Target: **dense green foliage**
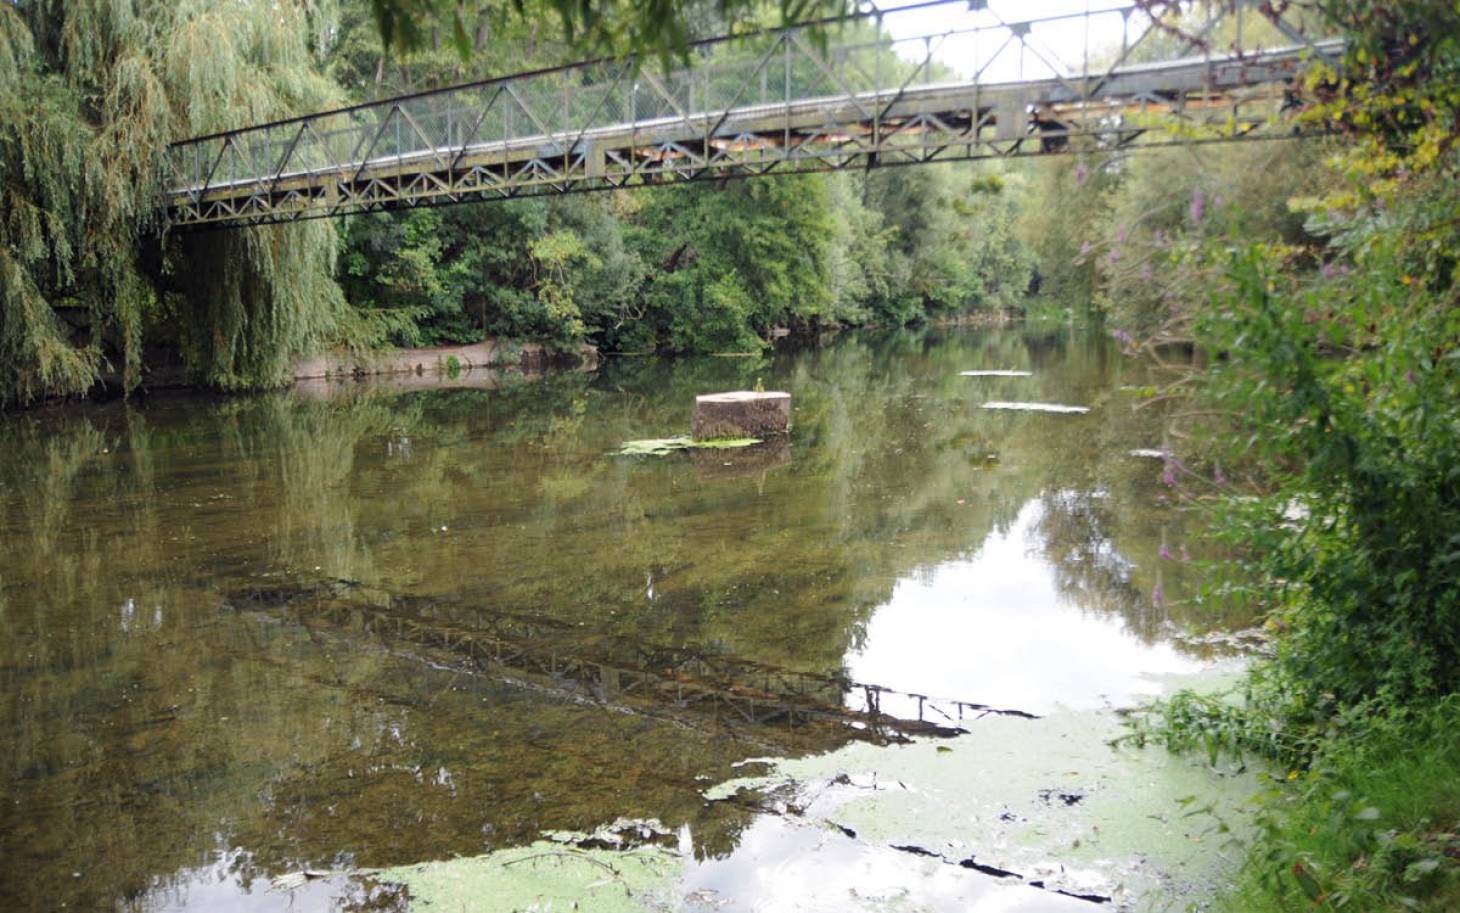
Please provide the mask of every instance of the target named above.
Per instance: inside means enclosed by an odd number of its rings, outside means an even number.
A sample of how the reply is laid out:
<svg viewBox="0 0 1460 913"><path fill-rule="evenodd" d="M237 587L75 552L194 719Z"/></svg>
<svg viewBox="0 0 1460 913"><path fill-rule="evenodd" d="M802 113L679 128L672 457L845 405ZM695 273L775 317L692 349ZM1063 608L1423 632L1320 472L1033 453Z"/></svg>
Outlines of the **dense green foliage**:
<svg viewBox="0 0 1460 913"><path fill-rule="evenodd" d="M1364 738L1328 739L1310 769L1271 791L1258 823L1262 842L1229 900L1228 907L1262 913L1303 913L1316 909L1385 910L1422 909L1449 911L1460 905L1460 869L1454 861L1460 850L1455 824L1460 818L1460 702L1452 697L1431 708L1412 712L1394 711L1370 720Z"/></svg>
<svg viewBox="0 0 1460 913"><path fill-rule="evenodd" d="M1013 211L995 186L964 169L928 167L858 175L802 175L775 180L663 188L613 196L581 196L366 217L350 223L341 278L350 301L373 312L394 311L400 318L394 339L403 344L473 341L485 334L542 340L566 347L588 340L610 351L735 352L758 349L775 327L806 329L844 324L902 324L943 315L1018 305L1029 282L1029 257L1013 236Z"/></svg>
<svg viewBox="0 0 1460 913"><path fill-rule="evenodd" d="M1460 691L1460 468L1455 458L1460 431L1460 221L1460 130L1460 11L1452 3L1325 0L1313 6L1343 27L1350 40L1342 71L1313 72L1304 89L1316 103L1309 113L1348 138L1280 213L1242 227L1246 236L1194 230L1202 215L1193 202L1185 231L1152 246L1138 262L1165 272L1165 287L1188 290L1120 315L1134 345L1179 337L1209 353L1210 365L1172 387L1189 392L1201 417L1185 427L1204 443L1192 460L1168 459L1165 482L1193 503L1217 503L1240 559L1228 569L1220 591L1263 607L1276 641L1274 659L1255 666L1238 696L1182 694L1162 706L1136 733L1184 750L1258 752L1292 770L1291 785L1275 789L1240 892L1228 899L1233 910L1454 909L1460 875L1454 833L1459 825L1455 697Z"/></svg>
<svg viewBox="0 0 1460 913"><path fill-rule="evenodd" d="M310 5L108 2L0 4L0 218L6 241L0 252L0 401L84 392L105 377L128 389L141 380L144 348L160 344L182 351L197 378L227 387L278 380L286 360L337 333L345 306L332 281L335 235L329 225L272 229L161 243L154 206L165 144L173 136L213 131L332 104L339 94L318 72L317 13Z"/></svg>
<svg viewBox="0 0 1460 913"><path fill-rule="evenodd" d="M649 0L629 5L583 0L548 0L545 6L570 42L584 49L607 55L626 51L655 54L663 61L688 59L691 41L700 36L697 27L707 20L718 22L726 33L741 25L787 24L843 15L853 6L843 0L779 0L773 5L754 0L716 0L711 4L682 3L675 0ZM383 44L399 55L429 47L439 49L447 35L450 46L465 61L481 50L482 37L505 11L454 0L369 0ZM527 12L527 0L513 0L504 6L520 15ZM774 16L766 15L774 7Z"/></svg>

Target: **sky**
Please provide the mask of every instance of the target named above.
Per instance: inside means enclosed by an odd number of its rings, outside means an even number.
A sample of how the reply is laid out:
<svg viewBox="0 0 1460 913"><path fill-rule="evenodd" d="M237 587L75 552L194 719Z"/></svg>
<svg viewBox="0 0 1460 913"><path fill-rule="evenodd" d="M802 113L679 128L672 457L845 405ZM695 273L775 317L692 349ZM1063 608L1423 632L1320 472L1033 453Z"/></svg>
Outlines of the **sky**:
<svg viewBox="0 0 1460 913"><path fill-rule="evenodd" d="M884 28L900 41L896 52L905 59L920 60L928 53L922 36L949 33L934 46L934 59L968 78L982 71L983 83L1045 78L1054 75L1054 67L1062 67L1065 76L1082 72L1087 58L1098 61L1121 45L1125 19L1120 10L1131 8L1131 0L987 0L985 9L972 11L965 2L950 2L930 7L896 10L914 5L907 0L887 0L876 5L885 12ZM1030 22L1027 42L1030 47L1022 52L1018 41L1008 41L1012 34L1005 24ZM1131 15L1130 38L1138 37L1145 21L1139 13Z"/></svg>

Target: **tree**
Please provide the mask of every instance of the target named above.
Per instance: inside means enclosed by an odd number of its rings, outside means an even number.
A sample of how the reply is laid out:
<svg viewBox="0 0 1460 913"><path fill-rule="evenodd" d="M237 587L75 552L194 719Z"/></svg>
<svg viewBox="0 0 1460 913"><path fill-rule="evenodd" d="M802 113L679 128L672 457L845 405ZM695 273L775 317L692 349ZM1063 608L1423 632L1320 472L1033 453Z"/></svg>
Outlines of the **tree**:
<svg viewBox="0 0 1460 913"><path fill-rule="evenodd" d="M106 378L125 390L141 381L143 341L154 334L183 346L196 377L225 387L277 381L288 358L336 332L344 304L332 282L334 235L328 224L291 229L269 228L161 241L157 209L163 153L170 138L224 129L330 105L339 97L317 70L319 14L310 6L260 2L153 4L91 0L64 3L25 0L0 6L0 217L9 243L0 246L0 402L81 393Z"/></svg>

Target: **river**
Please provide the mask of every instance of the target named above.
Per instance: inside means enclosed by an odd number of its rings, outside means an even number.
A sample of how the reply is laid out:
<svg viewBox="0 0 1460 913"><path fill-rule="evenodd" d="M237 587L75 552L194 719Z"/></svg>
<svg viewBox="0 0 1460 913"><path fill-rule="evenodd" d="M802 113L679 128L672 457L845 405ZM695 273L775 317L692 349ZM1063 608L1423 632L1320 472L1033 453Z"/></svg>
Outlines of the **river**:
<svg viewBox="0 0 1460 913"><path fill-rule="evenodd" d="M74 404L0 417L0 715L6 788L0 819L0 909L165 911L554 909L865 910L1058 910L1152 905L1154 896L1198 897L1225 876L1212 851L1172 852L1171 842L1217 844L1180 816L1193 793L1236 805L1251 783L1157 753L1110 750L1116 710L1231 667L1204 634L1245 625L1199 605L1192 557L1206 555L1200 524L1161 481L1162 461L1131 452L1162 446L1160 406L1141 407L1155 370L1099 335L1059 327L849 334L752 358L612 359L593 373L459 377L444 390L356 383L254 396L155 395L132 403ZM749 450L614 456L624 441L687 434L694 394L760 386L793 394L790 440ZM987 410L988 400L1085 405L1087 415ZM1029 376L962 376L990 368L1029 371Z"/></svg>

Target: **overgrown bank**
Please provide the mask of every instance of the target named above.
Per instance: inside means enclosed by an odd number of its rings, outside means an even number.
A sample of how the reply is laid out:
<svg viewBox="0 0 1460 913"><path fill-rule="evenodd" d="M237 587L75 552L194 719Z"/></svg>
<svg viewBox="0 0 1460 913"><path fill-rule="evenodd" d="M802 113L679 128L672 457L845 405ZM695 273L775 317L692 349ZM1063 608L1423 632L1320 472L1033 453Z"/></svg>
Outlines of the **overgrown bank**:
<svg viewBox="0 0 1460 913"><path fill-rule="evenodd" d="M1233 232L1146 239L1147 249L1131 259L1162 278L1119 330L1134 348L1176 338L1194 344L1211 359L1204 371L1180 376L1164 394L1189 398L1188 418L1174 431L1164 479L1174 496L1215 511L1240 560L1216 571L1209 599L1247 601L1265 612L1277 647L1273 659L1256 664L1240 692L1219 699L1186 693L1157 708L1136 733L1180 750L1264 755L1281 765L1265 804L1264 829L1226 908L1243 911L1454 909L1460 902L1460 704L1460 474L1455 441L1460 438L1460 219L1460 10L1453 3L1323 0L1314 7L1342 25L1350 41L1342 72L1315 73L1303 89L1318 103L1313 112L1347 140L1288 208L1303 219L1303 236L1248 238ZM1187 222L1201 222L1201 197L1192 194ZM1205 289L1203 294L1165 297L1166 289ZM1123 266L1104 287L1118 288Z"/></svg>

